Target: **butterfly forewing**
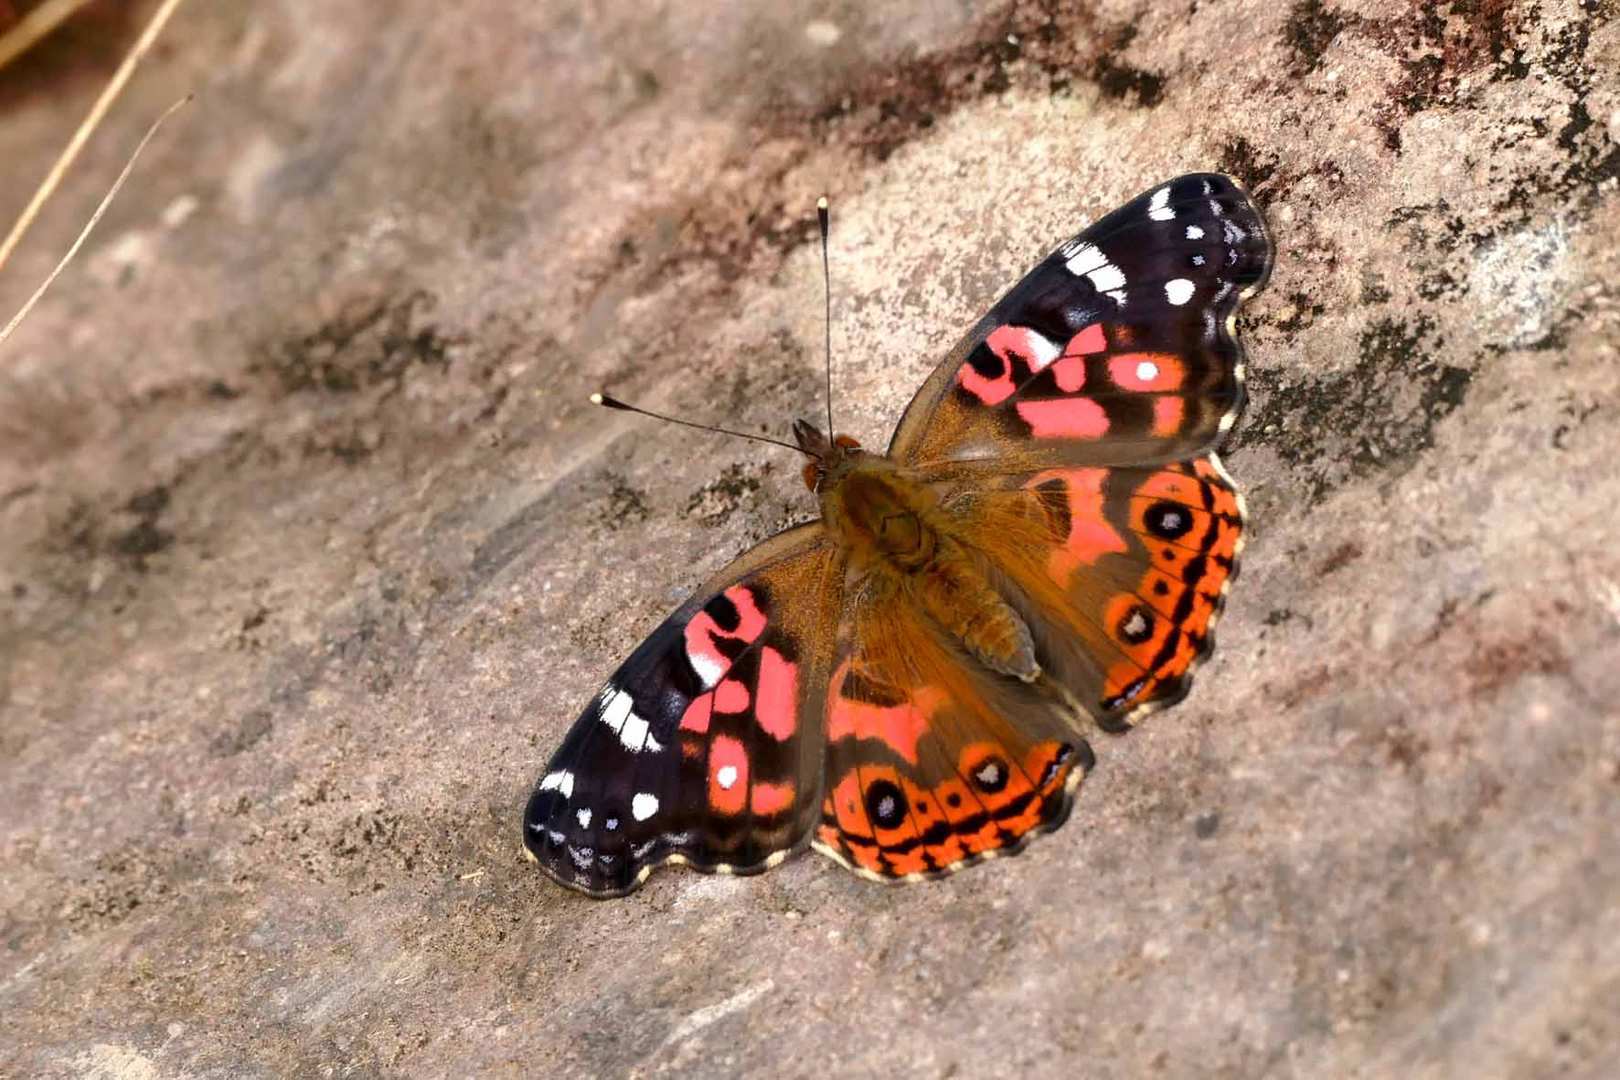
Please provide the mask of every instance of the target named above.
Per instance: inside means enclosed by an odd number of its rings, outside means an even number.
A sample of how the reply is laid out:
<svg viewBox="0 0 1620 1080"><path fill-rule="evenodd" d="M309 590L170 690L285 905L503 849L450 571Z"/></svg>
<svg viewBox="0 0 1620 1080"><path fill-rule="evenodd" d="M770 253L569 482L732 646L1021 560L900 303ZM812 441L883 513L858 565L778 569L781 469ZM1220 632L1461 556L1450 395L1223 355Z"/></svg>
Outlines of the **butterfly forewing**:
<svg viewBox="0 0 1620 1080"><path fill-rule="evenodd" d="M1049 465L1143 465L1187 460L1211 449L1234 420L1242 404L1242 351L1231 322L1239 301L1264 284L1272 251L1259 212L1229 177L1193 173L1157 186L1089 227L1053 252L1002 298L953 350L912 400L890 444L890 456L924 470L972 467L1001 473Z"/></svg>
<svg viewBox="0 0 1620 1080"><path fill-rule="evenodd" d="M657 864L681 860L702 870L746 873L763 869L804 840L814 820L822 773L824 696L836 629L839 574L836 551L817 524L780 534L726 568L656 629L606 683L570 730L530 796L524 827L526 849L558 882L595 896L619 896L637 887Z"/></svg>

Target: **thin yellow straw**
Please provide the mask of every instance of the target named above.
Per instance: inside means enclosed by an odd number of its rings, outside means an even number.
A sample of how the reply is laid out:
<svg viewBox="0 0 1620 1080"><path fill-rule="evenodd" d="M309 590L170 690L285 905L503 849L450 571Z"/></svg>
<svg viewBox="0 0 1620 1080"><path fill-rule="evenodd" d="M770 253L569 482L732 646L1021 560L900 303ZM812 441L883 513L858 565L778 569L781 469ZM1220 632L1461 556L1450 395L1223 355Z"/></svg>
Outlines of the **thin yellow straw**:
<svg viewBox="0 0 1620 1080"><path fill-rule="evenodd" d="M49 0L28 13L0 38L0 69L4 67L18 56L25 52L78 10L87 4L90 0Z"/></svg>
<svg viewBox="0 0 1620 1080"><path fill-rule="evenodd" d="M138 157L161 126L174 112L193 99L189 95L171 105L149 128L115 181L68 251L49 275L0 333L0 345L8 338L78 252L81 247L131 173Z"/></svg>
<svg viewBox="0 0 1620 1080"><path fill-rule="evenodd" d="M43 205L55 190L91 135L129 79L138 63L149 49L175 10L183 0L165 0L148 23L140 38L121 64L18 220L0 247L0 269L4 266Z"/></svg>

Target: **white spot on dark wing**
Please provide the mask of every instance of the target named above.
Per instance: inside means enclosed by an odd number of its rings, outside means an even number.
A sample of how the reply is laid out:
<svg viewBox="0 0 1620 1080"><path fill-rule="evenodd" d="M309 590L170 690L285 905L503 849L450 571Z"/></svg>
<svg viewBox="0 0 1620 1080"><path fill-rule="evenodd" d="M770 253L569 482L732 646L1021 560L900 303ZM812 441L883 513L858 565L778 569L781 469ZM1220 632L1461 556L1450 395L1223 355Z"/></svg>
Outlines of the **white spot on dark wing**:
<svg viewBox="0 0 1620 1080"><path fill-rule="evenodd" d="M1001 776L1001 764L995 760L990 760L985 762L975 774L976 778L984 785L992 786L998 783Z"/></svg>
<svg viewBox="0 0 1620 1080"><path fill-rule="evenodd" d="M616 817L609 817L604 820L604 828L608 831L616 831L619 826L619 819Z"/></svg>
<svg viewBox="0 0 1620 1080"><path fill-rule="evenodd" d="M1137 638L1148 631L1148 622L1140 609L1134 610L1122 629L1124 635L1129 638Z"/></svg>
<svg viewBox="0 0 1620 1080"><path fill-rule="evenodd" d="M548 774L542 778L538 785L538 791L555 790L560 792L565 799L571 798L574 782L574 775L569 770L559 770Z"/></svg>
<svg viewBox="0 0 1620 1080"><path fill-rule="evenodd" d="M1034 330L1027 330L1026 340L1034 355L1026 359L1032 371L1039 371L1048 366L1062 354L1062 348Z"/></svg>
<svg viewBox="0 0 1620 1080"><path fill-rule="evenodd" d="M732 765L725 765L716 771L716 781L722 789L729 790L734 786L738 778L738 769Z"/></svg>
<svg viewBox="0 0 1620 1080"><path fill-rule="evenodd" d="M581 828L588 828L592 819L592 811L587 807L581 807L576 812L576 818Z"/></svg>
<svg viewBox="0 0 1620 1080"><path fill-rule="evenodd" d="M572 861L582 870L588 869L595 856L595 848L587 847L576 847L568 844L567 851Z"/></svg>
<svg viewBox="0 0 1620 1080"><path fill-rule="evenodd" d="M1189 301L1195 292L1194 283L1188 279L1178 278L1166 282L1164 287L1166 296L1170 304L1177 306L1183 305Z"/></svg>
<svg viewBox="0 0 1620 1080"><path fill-rule="evenodd" d="M1154 362L1145 360L1138 363L1136 374L1138 380L1145 382L1150 382L1158 376L1160 370Z"/></svg>
<svg viewBox="0 0 1620 1080"><path fill-rule="evenodd" d="M647 792L641 792L634 796L631 803L631 812L636 821L644 821L656 814L660 804L656 796Z"/></svg>
<svg viewBox="0 0 1620 1080"><path fill-rule="evenodd" d="M561 844L565 838L565 834L557 830L549 830L547 833L548 839L554 844Z"/></svg>
<svg viewBox="0 0 1620 1080"><path fill-rule="evenodd" d="M650 736L648 722L633 712L633 699L628 692L610 685L603 690L600 700L601 719L618 737L622 745L632 753L655 752L662 750L661 744Z"/></svg>
<svg viewBox="0 0 1620 1080"><path fill-rule="evenodd" d="M656 845L658 842L657 838L645 842L632 848L631 853L632 857L637 860L643 859Z"/></svg>
<svg viewBox="0 0 1620 1080"><path fill-rule="evenodd" d="M1154 192L1150 200L1148 214L1151 219L1159 221L1172 220L1175 216L1175 212L1168 207L1169 191L1168 186L1161 188Z"/></svg>
<svg viewBox="0 0 1620 1080"><path fill-rule="evenodd" d="M688 650L688 657L689 663L699 678L702 686L705 690L713 688L725 673L726 669L710 656L702 653L695 653Z"/></svg>
<svg viewBox="0 0 1620 1080"><path fill-rule="evenodd" d="M1095 245L1084 243L1075 248L1065 265L1071 274L1087 277L1099 292L1107 292L1124 288L1127 282L1123 272L1108 260Z"/></svg>
<svg viewBox="0 0 1620 1080"><path fill-rule="evenodd" d="M1186 238L1190 240L1195 240L1202 239L1205 234L1201 226L1194 225L1190 225L1186 227Z"/></svg>
<svg viewBox="0 0 1620 1080"><path fill-rule="evenodd" d="M1121 290L1126 286L1127 280L1122 271L1116 266L1110 264L1088 275L1088 278L1099 291L1111 293L1116 290Z"/></svg>

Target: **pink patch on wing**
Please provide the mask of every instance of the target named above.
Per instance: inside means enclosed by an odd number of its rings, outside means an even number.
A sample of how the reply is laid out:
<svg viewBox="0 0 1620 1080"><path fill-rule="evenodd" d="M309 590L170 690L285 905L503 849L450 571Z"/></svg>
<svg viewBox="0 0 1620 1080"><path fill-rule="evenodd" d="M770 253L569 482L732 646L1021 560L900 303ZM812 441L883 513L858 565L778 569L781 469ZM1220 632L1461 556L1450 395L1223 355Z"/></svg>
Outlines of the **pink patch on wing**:
<svg viewBox="0 0 1620 1080"><path fill-rule="evenodd" d="M710 746L709 763L708 800L711 808L722 814L737 814L744 810L747 800L749 763L745 748L739 740L725 735L717 735Z"/></svg>
<svg viewBox="0 0 1620 1080"><path fill-rule="evenodd" d="M1091 354L1104 351L1107 347L1103 329L1101 324L1094 323L1087 326L1073 336L1064 349L1064 356L1073 356Z"/></svg>
<svg viewBox="0 0 1620 1080"><path fill-rule="evenodd" d="M1184 413L1184 400L1178 396L1165 396L1157 399L1154 404L1154 413L1153 434L1162 437L1174 435L1179 431L1182 425Z"/></svg>
<svg viewBox="0 0 1620 1080"><path fill-rule="evenodd" d="M1039 333L1026 327L1002 326L991 332L986 339L986 344L996 355L1009 363L1015 357L1021 360L1033 372L1041 370L1052 362L1060 353L1060 349L1051 341Z"/></svg>
<svg viewBox="0 0 1620 1080"><path fill-rule="evenodd" d="M1006 360L998 358L998 362L1002 364L1001 373L993 378L987 378L976 370L971 361L964 362L958 372L958 381L962 387L986 405L992 406L998 404L1012 394L1015 389Z"/></svg>
<svg viewBox="0 0 1620 1080"><path fill-rule="evenodd" d="M753 785L751 792L751 808L755 813L767 815L779 813L786 810L792 806L794 797L794 785L790 783L775 784L761 782Z"/></svg>
<svg viewBox="0 0 1620 1080"><path fill-rule="evenodd" d="M688 659L694 671L698 673L705 687L712 687L730 668L733 661L717 646L721 638L747 643L755 641L764 630L767 620L755 602L753 592L744 585L735 585L722 594L732 603L738 614L738 626L732 630L722 629L708 611L700 610L687 624L684 634Z"/></svg>
<svg viewBox="0 0 1620 1080"><path fill-rule="evenodd" d="M915 766L917 762L917 742L928 729L931 715L945 700L945 694L936 688L924 687L914 692L910 701L899 705L887 706L847 699L835 692L832 696L828 715L827 738L831 740L848 737L879 740ZM842 677L835 679L833 685L842 687Z"/></svg>
<svg viewBox="0 0 1620 1080"><path fill-rule="evenodd" d="M985 345L1001 363L1000 373L988 378L976 370L971 362L964 362L958 373L958 382L986 405L995 406L1015 393L1014 360L1021 361L1030 373L1041 371L1061 355L1058 346L1038 332L1026 327L1004 325L996 328L985 338Z"/></svg>
<svg viewBox="0 0 1620 1080"><path fill-rule="evenodd" d="M1053 377L1061 390L1071 393L1078 391L1084 386L1086 374L1086 361L1083 356L1066 354L1052 366Z"/></svg>
<svg viewBox="0 0 1620 1080"><path fill-rule="evenodd" d="M692 699L684 712L679 726L681 730L702 734L706 733L709 727L713 709L714 695L709 692Z"/></svg>
<svg viewBox="0 0 1620 1080"><path fill-rule="evenodd" d="M1142 392L1164 392L1181 389L1185 372L1183 363L1173 354L1139 352L1115 355L1108 360L1110 377L1117 386L1127 390Z"/></svg>
<svg viewBox="0 0 1620 1080"><path fill-rule="evenodd" d="M699 674L706 686L712 686L718 676L730 668L731 660L716 646L716 638L725 636L708 613L701 611L687 623L684 633L688 658L693 670Z"/></svg>
<svg viewBox="0 0 1620 1080"><path fill-rule="evenodd" d="M1106 554L1127 552L1126 542L1107 521L1104 512L1102 486L1108 474L1102 468L1047 470L1032 478L1025 487L1033 490L1055 478L1064 482L1070 532L1063 539L1063 546L1052 551L1048 558L1048 574L1058 582L1067 586L1075 571L1084 566L1093 566Z"/></svg>
<svg viewBox="0 0 1620 1080"><path fill-rule="evenodd" d="M795 733L797 725L797 665L788 661L774 648L766 646L761 649L755 715L760 727L778 741L785 741Z"/></svg>
<svg viewBox="0 0 1620 1080"><path fill-rule="evenodd" d="M737 585L725 590L724 594L733 604L739 613L740 619L738 628L728 635L749 643L755 641L763 631L767 623L767 619L755 601L753 592L745 585Z"/></svg>
<svg viewBox="0 0 1620 1080"><path fill-rule="evenodd" d="M1102 437L1109 430L1109 422L1106 412L1094 401L1084 396L1065 399L1019 402L1016 407L1018 414L1030 427L1036 438L1070 438L1093 439Z"/></svg>
<svg viewBox="0 0 1620 1080"><path fill-rule="evenodd" d="M750 696L746 686L737 680L725 679L718 684L712 695L715 711L723 713L742 713L749 708Z"/></svg>

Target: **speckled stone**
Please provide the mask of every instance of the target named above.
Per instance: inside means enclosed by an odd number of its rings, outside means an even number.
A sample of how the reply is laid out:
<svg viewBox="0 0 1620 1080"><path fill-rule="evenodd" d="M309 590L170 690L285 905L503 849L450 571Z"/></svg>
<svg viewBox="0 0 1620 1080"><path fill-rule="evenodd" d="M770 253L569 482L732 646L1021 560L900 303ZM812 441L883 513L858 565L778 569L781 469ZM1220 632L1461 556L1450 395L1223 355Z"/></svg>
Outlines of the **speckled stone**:
<svg viewBox="0 0 1620 1080"><path fill-rule="evenodd" d="M187 89L200 95L161 135L84 254L0 358L0 1075L118 1077L452 1075L1604 1076L1620 1049L1620 18L1610 0L899 3L188 4L0 285L8 315L66 246L150 118ZM1233 172L1266 210L1280 250L1270 288L1245 310L1253 398L1226 458L1252 509L1251 539L1214 655L1189 700L1127 737L1094 739L1100 763L1067 827L1022 854L929 886L882 889L811 856L746 881L664 871L630 899L599 904L558 890L521 857L518 815L546 756L600 680L694 584L744 546L811 512L790 457L590 408L596 388L684 415L775 432L823 407L814 199L832 197L839 426L878 444L936 358L1020 272L1082 223L1165 177L1205 167ZM84 53L50 49L0 75L0 220L10 221L140 22L97 24L112 42Z"/></svg>

